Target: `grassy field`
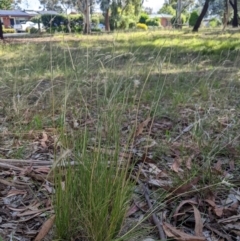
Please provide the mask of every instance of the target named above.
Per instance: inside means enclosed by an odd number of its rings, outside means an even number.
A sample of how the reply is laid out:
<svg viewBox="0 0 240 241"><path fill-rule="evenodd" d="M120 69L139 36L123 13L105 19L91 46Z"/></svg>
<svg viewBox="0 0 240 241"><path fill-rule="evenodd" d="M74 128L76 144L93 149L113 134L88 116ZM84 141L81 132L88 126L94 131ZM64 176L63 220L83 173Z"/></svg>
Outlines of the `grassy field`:
<svg viewBox="0 0 240 241"><path fill-rule="evenodd" d="M240 33L236 31L206 31L194 34L188 31L162 31L151 32L120 33L98 36L75 36L59 35L45 38L21 39L8 40L0 46L0 73L1 89L0 102L1 158L16 159L39 159L53 160L50 182L54 183L55 193L52 200L56 217L52 240L88 240L92 241L129 240L140 240L146 237L163 238L149 221L149 217L153 214L165 213L165 217L159 221L168 237L170 232L176 238L172 229L162 223L172 223L178 205L185 200L191 200L191 205L196 205L202 218L208 218L209 213L198 201L214 198L216 205L227 199L233 188L238 188L240 184L239 175L240 134L239 130L240 90ZM129 207L134 207L148 197L152 200L153 207L146 211L146 206L130 215ZM186 233L201 237L195 226L187 226ZM186 227L187 221L183 219L175 223L177 228ZM150 193L139 190L144 183ZM221 231L222 225L214 228Z"/></svg>

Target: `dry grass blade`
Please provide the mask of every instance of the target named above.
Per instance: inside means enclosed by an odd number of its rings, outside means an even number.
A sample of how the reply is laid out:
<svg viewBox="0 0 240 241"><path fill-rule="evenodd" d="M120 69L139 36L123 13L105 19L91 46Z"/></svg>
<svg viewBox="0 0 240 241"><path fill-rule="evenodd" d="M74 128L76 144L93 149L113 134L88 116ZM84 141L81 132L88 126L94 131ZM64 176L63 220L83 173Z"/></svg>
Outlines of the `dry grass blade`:
<svg viewBox="0 0 240 241"><path fill-rule="evenodd" d="M55 217L55 215L54 215L50 217L42 226L38 234L34 240L35 241L41 241L48 233L52 227L54 223Z"/></svg>

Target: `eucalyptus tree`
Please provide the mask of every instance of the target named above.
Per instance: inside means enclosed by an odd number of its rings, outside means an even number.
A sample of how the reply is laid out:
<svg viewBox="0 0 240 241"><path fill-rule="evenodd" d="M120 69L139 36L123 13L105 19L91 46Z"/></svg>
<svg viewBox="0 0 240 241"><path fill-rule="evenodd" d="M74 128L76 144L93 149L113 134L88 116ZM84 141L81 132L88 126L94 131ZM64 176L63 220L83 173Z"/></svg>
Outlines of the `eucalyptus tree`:
<svg viewBox="0 0 240 241"><path fill-rule="evenodd" d="M83 31L85 34L89 34L91 31L91 16L90 14L92 6L95 4L95 0L40 0L40 3L48 10L55 10L56 8L63 7L66 9L69 9L74 8L78 10L83 14L84 20L84 26Z"/></svg>
<svg viewBox="0 0 240 241"><path fill-rule="evenodd" d="M194 26L192 31L195 32L197 32L201 24L202 20L206 14L208 10L210 1L215 1L213 0L205 0L205 2L203 6L202 10Z"/></svg>
<svg viewBox="0 0 240 241"><path fill-rule="evenodd" d="M229 2L233 9L233 16L232 27L238 27L238 1L236 0L229 0Z"/></svg>
<svg viewBox="0 0 240 241"><path fill-rule="evenodd" d="M122 15L129 5L133 5L134 7L134 11L136 16L137 15L141 12L142 5L144 1L145 0L97 0L97 3L99 3L104 16L105 25L105 29L106 31L110 31L110 11L113 17L114 17L113 15L118 13L117 8L121 9L121 13Z"/></svg>

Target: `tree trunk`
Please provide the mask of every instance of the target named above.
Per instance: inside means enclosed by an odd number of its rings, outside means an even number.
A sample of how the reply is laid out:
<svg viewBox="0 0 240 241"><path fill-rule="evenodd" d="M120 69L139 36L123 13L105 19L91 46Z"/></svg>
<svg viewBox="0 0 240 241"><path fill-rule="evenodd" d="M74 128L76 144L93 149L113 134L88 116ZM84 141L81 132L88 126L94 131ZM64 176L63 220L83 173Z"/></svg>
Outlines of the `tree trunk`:
<svg viewBox="0 0 240 241"><path fill-rule="evenodd" d="M0 39L4 40L2 39L4 39L3 34L3 29L1 19L0 20Z"/></svg>
<svg viewBox="0 0 240 241"><path fill-rule="evenodd" d="M67 25L68 31L70 34L71 32L71 28L70 24L71 20L70 21L70 16L68 15Z"/></svg>
<svg viewBox="0 0 240 241"><path fill-rule="evenodd" d="M181 17L181 12L182 0L178 0L177 5L176 21L176 28L180 28L181 30L182 26Z"/></svg>
<svg viewBox="0 0 240 241"><path fill-rule="evenodd" d="M87 4L86 15L87 21L86 19L87 27L87 34L90 34L91 32L91 28L90 13L90 4L89 0L87 0Z"/></svg>
<svg viewBox="0 0 240 241"><path fill-rule="evenodd" d="M110 8L106 9L105 16L105 31L110 31L110 27L109 14L109 9Z"/></svg>
<svg viewBox="0 0 240 241"><path fill-rule="evenodd" d="M91 26L90 19L90 7L89 0L86 0L86 6L85 4L84 8L81 9L81 11L84 15L84 26L83 33L86 34L90 34L91 32L91 28L90 24Z"/></svg>
<svg viewBox="0 0 240 241"><path fill-rule="evenodd" d="M209 3L210 0L205 0L205 3L203 7L202 11L197 20L192 31L194 32L198 32L198 30L201 24L202 20L207 12L208 11Z"/></svg>
<svg viewBox="0 0 240 241"><path fill-rule="evenodd" d="M227 25L229 18L229 0L225 0L225 9L223 19L223 30L221 31L224 31Z"/></svg>
<svg viewBox="0 0 240 241"><path fill-rule="evenodd" d="M229 2L231 5L232 6L234 15L233 16L232 27L238 27L238 13L237 0L233 0L235 1L233 3L232 0L229 1Z"/></svg>

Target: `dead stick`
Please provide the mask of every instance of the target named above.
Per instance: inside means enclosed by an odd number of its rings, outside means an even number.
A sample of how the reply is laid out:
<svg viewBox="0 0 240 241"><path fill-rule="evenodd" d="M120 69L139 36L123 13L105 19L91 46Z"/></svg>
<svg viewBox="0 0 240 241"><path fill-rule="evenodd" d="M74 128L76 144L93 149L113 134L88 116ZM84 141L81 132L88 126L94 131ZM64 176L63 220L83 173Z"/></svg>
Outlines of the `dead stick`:
<svg viewBox="0 0 240 241"><path fill-rule="evenodd" d="M13 159L4 159L0 158L0 163L4 163L11 164L20 165L22 166L32 164L42 165L46 166L44 165L49 165L53 163L52 161L48 161L36 160L29 160Z"/></svg>
<svg viewBox="0 0 240 241"><path fill-rule="evenodd" d="M219 236L224 238L225 239L229 241L232 241L231 237L227 235L226 235L214 228L207 224L205 224L205 227L215 233Z"/></svg>
<svg viewBox="0 0 240 241"><path fill-rule="evenodd" d="M162 226L162 222L160 221L155 213L152 214L152 215L154 223L157 226L159 234L161 240L164 241L166 240L164 232ZM142 184L143 189L145 198L150 209L151 211L153 207L153 206L150 200L150 192L147 186Z"/></svg>
<svg viewBox="0 0 240 241"><path fill-rule="evenodd" d="M17 171L24 171L24 169L18 167L5 163L0 163L0 168L8 170L9 169L11 169Z"/></svg>

